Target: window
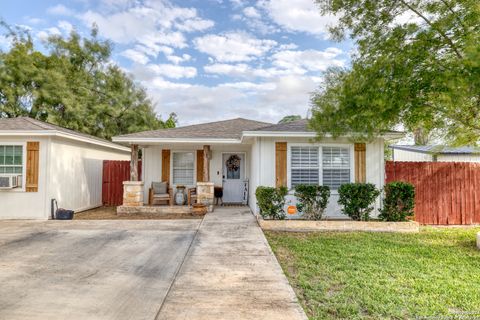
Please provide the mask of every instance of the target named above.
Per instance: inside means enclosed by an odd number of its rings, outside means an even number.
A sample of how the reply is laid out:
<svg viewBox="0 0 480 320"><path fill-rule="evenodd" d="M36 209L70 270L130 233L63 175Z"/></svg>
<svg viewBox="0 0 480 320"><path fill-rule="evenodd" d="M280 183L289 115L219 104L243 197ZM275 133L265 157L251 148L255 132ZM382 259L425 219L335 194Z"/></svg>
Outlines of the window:
<svg viewBox="0 0 480 320"><path fill-rule="evenodd" d="M173 181L172 179L174 185L194 185L194 152L174 152L173 155Z"/></svg>
<svg viewBox="0 0 480 320"><path fill-rule="evenodd" d="M293 146L295 147L291 147L291 187L301 184L318 185L319 183L319 151L318 147L313 147L305 146L299 147Z"/></svg>
<svg viewBox="0 0 480 320"><path fill-rule="evenodd" d="M335 147L322 147L322 157L323 185L329 186L331 190L332 189L338 189L340 185L350 182L350 152L349 148Z"/></svg>
<svg viewBox="0 0 480 320"><path fill-rule="evenodd" d="M23 168L23 146L19 145L0 145L0 175L5 173L10 174L22 174Z"/></svg>

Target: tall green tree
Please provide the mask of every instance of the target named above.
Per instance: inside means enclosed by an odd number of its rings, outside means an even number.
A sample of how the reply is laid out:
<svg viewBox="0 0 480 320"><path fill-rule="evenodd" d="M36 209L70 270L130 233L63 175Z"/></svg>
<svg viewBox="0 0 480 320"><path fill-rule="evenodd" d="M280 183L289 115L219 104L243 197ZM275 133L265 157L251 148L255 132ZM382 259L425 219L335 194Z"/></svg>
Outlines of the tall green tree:
<svg viewBox="0 0 480 320"><path fill-rule="evenodd" d="M145 130L176 126L176 116L172 113L165 122L155 113L153 104L143 88L139 87L127 74L110 61L112 47L109 42L98 39L95 26L89 38L84 38L74 31L68 37L52 36L46 42L47 53L37 51L29 34L6 26L12 42L10 50L6 52L0 52L0 117L8 117L27 116L100 137L110 139L111 136Z"/></svg>
<svg viewBox="0 0 480 320"><path fill-rule="evenodd" d="M330 28L330 32L334 39L340 40L349 37L355 42L357 50L352 57L352 66L347 70L329 70L325 84L312 97L313 104L311 125L322 135L328 132L339 135L349 132L356 132L359 138L367 139L399 126L414 134L417 144L426 144L433 133L439 133L447 140L454 144L478 144L480 129L480 2L472 0L317 0L321 11L339 16L338 23Z"/></svg>

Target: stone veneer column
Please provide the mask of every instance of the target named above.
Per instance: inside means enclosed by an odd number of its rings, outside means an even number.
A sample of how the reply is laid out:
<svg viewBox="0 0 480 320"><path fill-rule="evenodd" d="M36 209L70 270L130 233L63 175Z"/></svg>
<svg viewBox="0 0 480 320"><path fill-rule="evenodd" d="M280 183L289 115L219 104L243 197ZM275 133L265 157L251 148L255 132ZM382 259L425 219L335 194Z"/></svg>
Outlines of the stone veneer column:
<svg viewBox="0 0 480 320"><path fill-rule="evenodd" d="M207 205L208 212L212 212L213 210L214 196L214 183L212 182L197 182L197 202L203 204Z"/></svg>
<svg viewBox="0 0 480 320"><path fill-rule="evenodd" d="M144 182L140 181L123 181L123 206L143 206L144 202Z"/></svg>

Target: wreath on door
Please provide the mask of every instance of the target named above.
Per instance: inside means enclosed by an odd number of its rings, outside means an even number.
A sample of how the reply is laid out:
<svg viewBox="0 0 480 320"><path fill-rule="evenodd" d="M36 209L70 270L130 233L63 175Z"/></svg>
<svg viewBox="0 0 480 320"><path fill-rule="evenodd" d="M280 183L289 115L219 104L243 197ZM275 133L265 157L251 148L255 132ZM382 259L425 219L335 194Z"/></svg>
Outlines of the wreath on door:
<svg viewBox="0 0 480 320"><path fill-rule="evenodd" d="M226 166L229 171L238 171L240 167L241 159L238 155L231 155L227 160L226 162Z"/></svg>

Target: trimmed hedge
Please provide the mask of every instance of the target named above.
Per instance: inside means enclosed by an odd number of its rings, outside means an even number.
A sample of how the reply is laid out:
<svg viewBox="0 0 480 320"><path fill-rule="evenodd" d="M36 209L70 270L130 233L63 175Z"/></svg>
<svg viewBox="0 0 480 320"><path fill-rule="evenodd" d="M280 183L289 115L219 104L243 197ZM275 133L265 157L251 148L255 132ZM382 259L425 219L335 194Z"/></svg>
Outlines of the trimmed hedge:
<svg viewBox="0 0 480 320"><path fill-rule="evenodd" d="M345 215L349 216L351 219L359 221L368 221L370 218L370 213L374 210L373 204L381 192L376 188L374 184L368 183L348 183L340 186L338 190L339 196L338 204L343 205L342 211Z"/></svg>
<svg viewBox="0 0 480 320"><path fill-rule="evenodd" d="M328 186L312 185L297 185L295 188L295 192L294 194L297 199L297 208L305 214L305 218L315 220L320 220L322 217L328 203L328 200L330 196L330 189Z"/></svg>
<svg viewBox="0 0 480 320"><path fill-rule="evenodd" d="M260 213L263 218L280 219L284 219L286 216L284 210L285 201L285 197L289 190L285 187L279 187L279 188L259 186L256 190L255 195L256 195L257 203L260 209Z"/></svg>
<svg viewBox="0 0 480 320"><path fill-rule="evenodd" d="M383 207L380 211L379 218L385 221L407 221L407 216L414 216L415 196L415 187L410 183L398 181L388 183L384 186L385 196L383 203Z"/></svg>

